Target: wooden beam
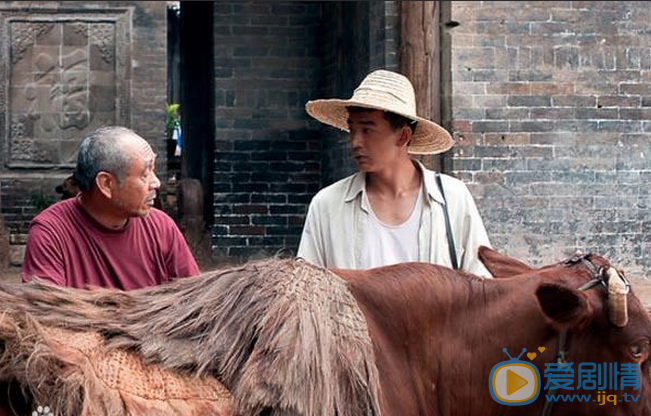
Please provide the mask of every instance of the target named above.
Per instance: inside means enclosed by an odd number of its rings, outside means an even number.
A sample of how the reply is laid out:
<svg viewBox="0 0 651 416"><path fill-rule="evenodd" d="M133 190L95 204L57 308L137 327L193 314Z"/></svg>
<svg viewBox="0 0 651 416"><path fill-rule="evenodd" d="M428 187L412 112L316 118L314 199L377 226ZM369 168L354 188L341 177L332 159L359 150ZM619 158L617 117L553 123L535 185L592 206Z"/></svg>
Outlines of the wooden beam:
<svg viewBox="0 0 651 416"><path fill-rule="evenodd" d="M400 44L398 54L400 72L409 78L414 86L416 94L417 113L422 117L440 123L441 114L440 91L440 74L439 53L440 47L438 27L439 20L438 15L440 4L436 1L401 1ZM439 155L418 157L429 169L440 170L440 156Z"/></svg>

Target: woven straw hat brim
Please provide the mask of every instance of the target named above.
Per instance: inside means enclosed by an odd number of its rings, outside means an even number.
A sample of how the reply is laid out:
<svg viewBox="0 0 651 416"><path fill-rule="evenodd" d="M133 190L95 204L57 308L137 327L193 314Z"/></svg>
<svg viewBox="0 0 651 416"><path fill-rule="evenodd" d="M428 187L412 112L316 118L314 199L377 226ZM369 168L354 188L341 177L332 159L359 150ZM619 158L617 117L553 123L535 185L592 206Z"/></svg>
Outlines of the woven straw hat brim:
<svg viewBox="0 0 651 416"><path fill-rule="evenodd" d="M412 154L435 154L442 153L450 149L454 145L454 141L449 133L443 128L437 124L429 120L394 109L379 105L370 104L362 101L351 99L347 100L337 99L321 99L310 101L306 104L306 111L313 117L321 122L348 132L348 111L346 107L352 106L392 112L418 122L416 129L412 136L412 139L408 148L408 152Z"/></svg>

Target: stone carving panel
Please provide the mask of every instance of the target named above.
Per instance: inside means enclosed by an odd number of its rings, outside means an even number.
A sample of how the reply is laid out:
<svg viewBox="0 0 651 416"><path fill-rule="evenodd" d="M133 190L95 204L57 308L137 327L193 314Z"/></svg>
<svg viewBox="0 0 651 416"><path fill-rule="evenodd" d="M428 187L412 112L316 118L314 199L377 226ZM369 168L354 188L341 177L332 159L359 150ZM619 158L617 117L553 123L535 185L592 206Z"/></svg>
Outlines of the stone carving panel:
<svg viewBox="0 0 651 416"><path fill-rule="evenodd" d="M3 44L3 56L9 56L8 63L0 73L0 80L6 92L0 99L0 109L4 115L5 149L6 167L68 167L74 165L77 146L86 134L102 125L116 124L129 125L125 108L129 107L129 94L126 65L130 65L127 52L128 26L128 12L112 10L98 12L99 16L71 11L67 13L32 13L21 15L0 10L0 29L8 35Z"/></svg>

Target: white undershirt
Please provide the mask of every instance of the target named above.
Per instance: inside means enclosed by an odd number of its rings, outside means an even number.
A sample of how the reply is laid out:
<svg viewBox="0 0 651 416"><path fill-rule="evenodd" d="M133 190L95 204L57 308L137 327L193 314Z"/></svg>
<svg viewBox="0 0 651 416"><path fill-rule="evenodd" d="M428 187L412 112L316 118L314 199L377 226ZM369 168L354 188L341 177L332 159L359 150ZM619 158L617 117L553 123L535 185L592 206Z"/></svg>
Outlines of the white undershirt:
<svg viewBox="0 0 651 416"><path fill-rule="evenodd" d="M413 209L408 219L400 225L389 225L380 221L373 211L365 191L362 194L370 214L361 251L360 269L365 269L404 262L418 261L418 234L423 206L422 190L420 189Z"/></svg>

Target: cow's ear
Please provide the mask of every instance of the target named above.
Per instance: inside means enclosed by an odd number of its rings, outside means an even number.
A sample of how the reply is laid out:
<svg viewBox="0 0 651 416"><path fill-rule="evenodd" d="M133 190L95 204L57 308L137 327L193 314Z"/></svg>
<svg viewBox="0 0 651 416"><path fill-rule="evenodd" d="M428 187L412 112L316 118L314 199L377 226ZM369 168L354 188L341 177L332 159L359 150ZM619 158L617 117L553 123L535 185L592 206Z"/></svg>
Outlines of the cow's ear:
<svg viewBox="0 0 651 416"><path fill-rule="evenodd" d="M558 330L565 330L579 325L590 316L591 307L588 301L586 294L573 288L557 283L542 283L536 291L536 296L544 314L554 323Z"/></svg>
<svg viewBox="0 0 651 416"><path fill-rule="evenodd" d="M480 246L478 250L478 256L484 265L494 278L499 278L512 277L532 270L532 268L526 264L520 261L507 256L485 246Z"/></svg>

